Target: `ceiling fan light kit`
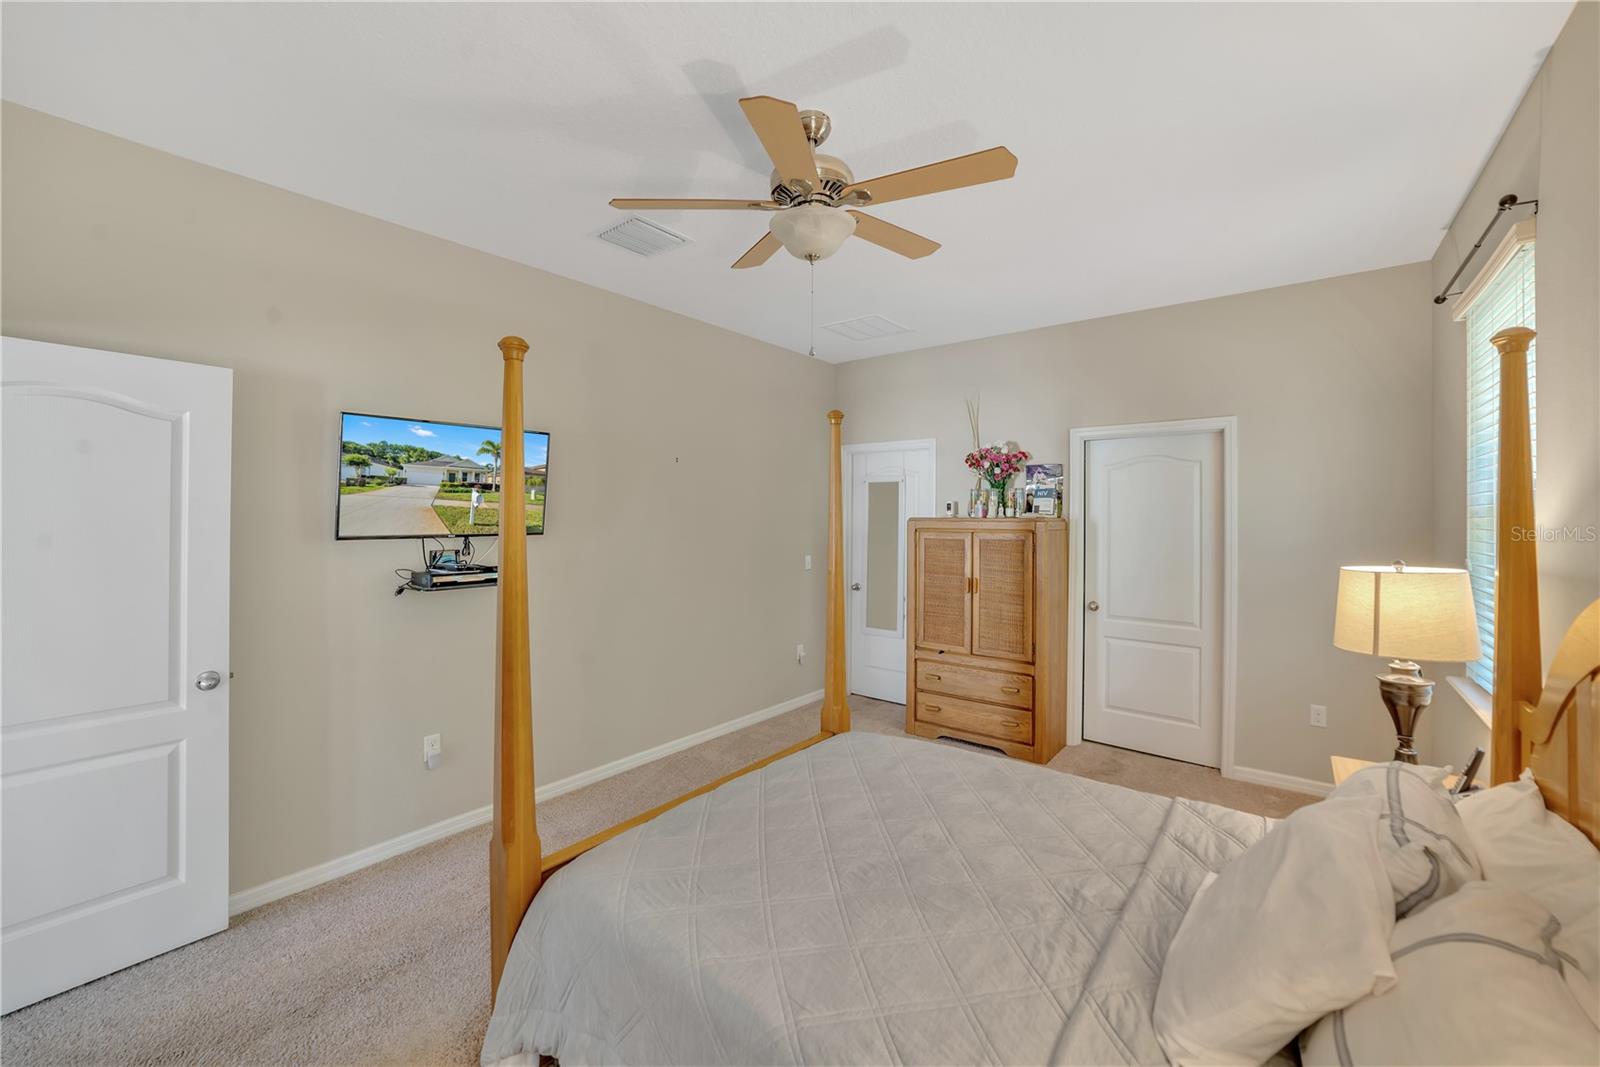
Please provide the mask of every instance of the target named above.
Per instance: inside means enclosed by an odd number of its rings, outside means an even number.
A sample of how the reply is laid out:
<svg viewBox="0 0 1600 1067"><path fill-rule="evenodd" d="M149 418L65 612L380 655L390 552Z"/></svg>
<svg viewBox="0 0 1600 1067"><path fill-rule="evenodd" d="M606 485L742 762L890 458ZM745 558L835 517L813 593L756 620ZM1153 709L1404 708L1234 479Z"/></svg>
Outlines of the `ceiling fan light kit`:
<svg viewBox="0 0 1600 1067"><path fill-rule="evenodd" d="M994 148L859 182L842 159L814 151L830 136L832 121L823 111L798 109L793 103L765 96L740 99L741 107L773 165L768 200L617 198L610 204L622 210L752 210L772 213L770 231L731 265L737 270L763 265L780 246L796 257L813 264L834 254L852 234L908 258L922 258L939 249L939 243L852 209L1010 178L1015 174L1017 159L1006 147Z"/></svg>
<svg viewBox="0 0 1600 1067"><path fill-rule="evenodd" d="M771 231L787 251L797 258L813 262L828 258L856 231L857 221L850 213L818 203L805 203L774 215L770 224Z"/></svg>

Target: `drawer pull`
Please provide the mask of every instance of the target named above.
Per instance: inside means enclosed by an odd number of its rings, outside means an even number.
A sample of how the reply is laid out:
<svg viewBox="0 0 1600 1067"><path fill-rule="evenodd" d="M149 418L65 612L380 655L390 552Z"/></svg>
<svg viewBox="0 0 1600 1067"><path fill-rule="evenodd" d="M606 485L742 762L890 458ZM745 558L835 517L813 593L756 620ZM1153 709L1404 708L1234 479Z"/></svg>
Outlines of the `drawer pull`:
<svg viewBox="0 0 1600 1067"><path fill-rule="evenodd" d="M923 706L925 710L933 712L938 712L942 710L939 705L925 704Z"/></svg>
<svg viewBox="0 0 1600 1067"><path fill-rule="evenodd" d="M1000 688L1003 693L1016 694L1020 693L1020 689L1018 687L1008 686L1004 686Z"/></svg>
<svg viewBox="0 0 1600 1067"><path fill-rule="evenodd" d="M1001 720L1001 725L1008 728L1019 728L1021 725L1019 721L1009 720Z"/></svg>
<svg viewBox="0 0 1600 1067"><path fill-rule="evenodd" d="M924 676L929 680L936 681L941 680L941 676L937 674L929 673Z"/></svg>

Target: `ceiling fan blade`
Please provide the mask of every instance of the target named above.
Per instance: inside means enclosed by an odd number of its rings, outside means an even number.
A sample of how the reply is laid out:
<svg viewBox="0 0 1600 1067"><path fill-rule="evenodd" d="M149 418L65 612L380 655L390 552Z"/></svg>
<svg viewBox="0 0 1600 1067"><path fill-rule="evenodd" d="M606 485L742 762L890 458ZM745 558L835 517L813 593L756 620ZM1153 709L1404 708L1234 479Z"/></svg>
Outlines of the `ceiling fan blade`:
<svg viewBox="0 0 1600 1067"><path fill-rule="evenodd" d="M849 213L857 221L853 235L908 258L921 258L931 254L941 247L939 243L907 230L852 209Z"/></svg>
<svg viewBox="0 0 1600 1067"><path fill-rule="evenodd" d="M774 201L721 199L665 199L615 198L610 201L610 206L625 210L750 210L775 211L781 206Z"/></svg>
<svg viewBox="0 0 1600 1067"><path fill-rule="evenodd" d="M807 182L814 189L819 182L811 145L800 119L798 110L793 103L766 96L757 96L739 100L749 122L781 177L786 181L798 179Z"/></svg>
<svg viewBox="0 0 1600 1067"><path fill-rule="evenodd" d="M844 190L844 196L859 190L870 194L869 204L877 204L1011 178L1015 174L1017 158L1003 146L983 151L852 184Z"/></svg>
<svg viewBox="0 0 1600 1067"><path fill-rule="evenodd" d="M762 265L781 247L781 243L776 236L769 231L732 265L732 269L744 269Z"/></svg>

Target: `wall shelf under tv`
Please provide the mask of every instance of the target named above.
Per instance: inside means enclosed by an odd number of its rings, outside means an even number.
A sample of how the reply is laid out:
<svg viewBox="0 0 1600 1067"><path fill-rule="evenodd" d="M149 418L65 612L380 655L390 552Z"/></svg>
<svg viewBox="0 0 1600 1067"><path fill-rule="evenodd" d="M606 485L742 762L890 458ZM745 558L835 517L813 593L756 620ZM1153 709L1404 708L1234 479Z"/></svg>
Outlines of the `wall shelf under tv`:
<svg viewBox="0 0 1600 1067"><path fill-rule="evenodd" d="M397 569L396 574L403 580L394 592L397 597L409 589L421 592L435 592L458 589L493 587L498 583L498 567L489 565L472 563L471 537L464 537L459 550L451 551L442 547L437 552L429 552L425 539L423 543L424 569L416 570Z"/></svg>
<svg viewBox="0 0 1600 1067"><path fill-rule="evenodd" d="M405 581L396 589L396 596L405 591L430 592L437 592L462 589L489 588L497 585L497 577L493 576L487 578L470 582L455 582L439 585L421 585L412 580Z"/></svg>

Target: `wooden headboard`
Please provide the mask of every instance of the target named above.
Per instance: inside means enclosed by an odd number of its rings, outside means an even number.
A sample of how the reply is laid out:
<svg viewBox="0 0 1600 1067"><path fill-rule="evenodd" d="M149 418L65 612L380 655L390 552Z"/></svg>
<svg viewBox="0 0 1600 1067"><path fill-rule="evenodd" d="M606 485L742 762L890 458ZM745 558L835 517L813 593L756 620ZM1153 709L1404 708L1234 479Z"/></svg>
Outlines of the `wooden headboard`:
<svg viewBox="0 0 1600 1067"><path fill-rule="evenodd" d="M1536 333L1531 329L1516 327L1501 331L1491 339L1501 356L1496 542L1494 705L1491 747L1491 784L1515 780L1525 768L1531 768L1549 810L1559 814L1600 846L1600 599L1590 604L1571 625L1562 640L1548 677L1543 674L1538 612L1537 533L1534 512L1532 452L1527 385L1527 351Z"/></svg>

